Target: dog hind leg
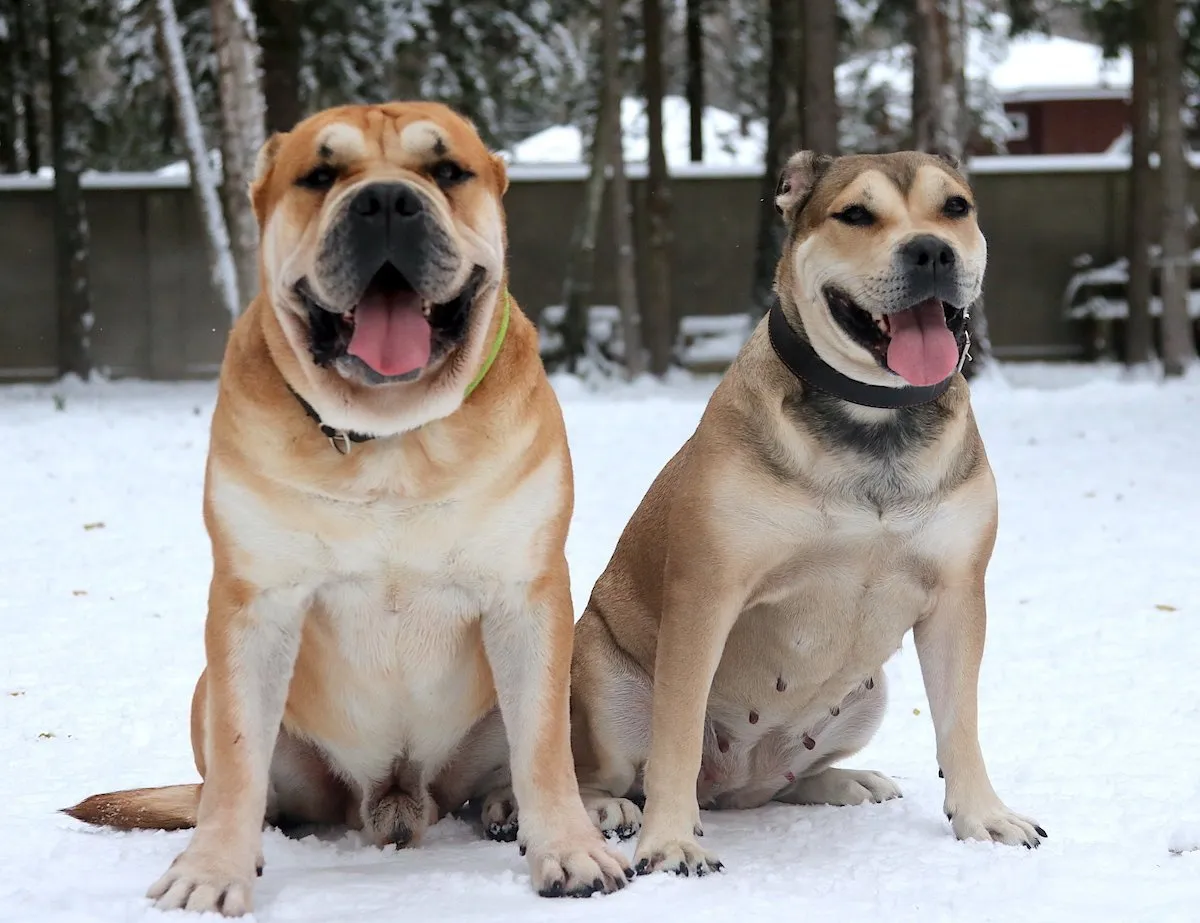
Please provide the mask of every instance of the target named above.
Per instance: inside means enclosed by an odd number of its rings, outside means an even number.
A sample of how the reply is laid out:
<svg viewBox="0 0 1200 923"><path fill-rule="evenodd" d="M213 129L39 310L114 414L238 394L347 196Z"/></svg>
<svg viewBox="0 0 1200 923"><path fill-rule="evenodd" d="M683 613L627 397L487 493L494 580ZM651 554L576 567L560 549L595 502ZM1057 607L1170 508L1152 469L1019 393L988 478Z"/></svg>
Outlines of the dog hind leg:
<svg viewBox="0 0 1200 923"><path fill-rule="evenodd" d="M856 689L810 740L816 745L812 750L815 760L802 771L795 773L796 779L774 797L776 801L793 804L824 804L842 806L881 802L902 796L900 790L890 778L875 771L832 768L832 764L861 750L876 733L882 721L886 705L887 693L885 673L881 670Z"/></svg>

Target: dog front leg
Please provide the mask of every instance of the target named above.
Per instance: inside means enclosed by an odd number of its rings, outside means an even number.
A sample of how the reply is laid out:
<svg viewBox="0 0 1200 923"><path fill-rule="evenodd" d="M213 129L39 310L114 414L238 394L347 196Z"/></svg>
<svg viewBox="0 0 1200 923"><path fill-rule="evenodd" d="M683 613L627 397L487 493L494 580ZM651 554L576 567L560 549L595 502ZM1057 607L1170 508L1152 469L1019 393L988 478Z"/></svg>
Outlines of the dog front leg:
<svg viewBox="0 0 1200 923"><path fill-rule="evenodd" d="M717 857L699 846L696 838L702 834L697 797L697 779L701 770L704 721L712 683L728 637L740 611L741 602L719 568L692 567L685 573L667 573L664 588L664 605L657 642L652 707L650 755L645 768L645 804L642 829L633 864L640 875L663 869L682 875L701 875L723 868Z"/></svg>
<svg viewBox="0 0 1200 923"><path fill-rule="evenodd" d="M262 829L267 799L269 766L281 723L288 689L299 645L305 598L297 590L259 591L240 581L216 578L211 585L205 636L207 682L204 707L204 778L195 831L190 843L148 893L159 909L182 909L239 916L252 910L252 890L261 849Z"/></svg>
<svg viewBox="0 0 1200 923"><path fill-rule="evenodd" d="M511 756L512 787L520 814L519 838L528 857L534 886L542 896L585 896L596 891L608 892L622 888L633 874L624 858L607 848L604 838L591 823L581 800L572 758L569 729L569 675L572 649L573 619L566 558L562 558L532 588L520 607L504 605L483 617L483 640L496 686Z"/></svg>
<svg viewBox="0 0 1200 923"><path fill-rule="evenodd" d="M986 607L982 573L962 583L943 587L935 610L914 626L914 638L934 724L938 763L945 778L945 811L957 838L989 840L1034 848L1047 833L1032 820L1010 811L995 793L987 772L978 737L977 710L978 681L986 630Z"/></svg>

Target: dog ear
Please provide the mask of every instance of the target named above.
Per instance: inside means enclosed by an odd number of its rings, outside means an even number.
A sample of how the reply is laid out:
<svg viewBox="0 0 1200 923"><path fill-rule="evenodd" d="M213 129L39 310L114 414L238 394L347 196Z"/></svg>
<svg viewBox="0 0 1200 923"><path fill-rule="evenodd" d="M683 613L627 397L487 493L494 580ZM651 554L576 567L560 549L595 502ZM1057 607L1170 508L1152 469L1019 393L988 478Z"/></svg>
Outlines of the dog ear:
<svg viewBox="0 0 1200 923"><path fill-rule="evenodd" d="M265 211L266 205L264 193L266 184L273 168L278 151L285 134L277 132L271 135L260 148L256 156L254 174L249 191L251 202L260 225L265 219Z"/></svg>
<svg viewBox="0 0 1200 923"><path fill-rule="evenodd" d="M496 177L500 195L502 196L507 192L509 185L509 180L506 165L502 157L497 154L490 155L492 167Z"/></svg>
<svg viewBox="0 0 1200 923"><path fill-rule="evenodd" d="M789 223L803 206L818 181L834 160L833 156L817 154L811 151L800 151L790 157L781 171L776 189L775 208Z"/></svg>
<svg viewBox="0 0 1200 923"><path fill-rule="evenodd" d="M949 166L952 170L959 171L961 164L959 158L950 153L940 149L935 149L928 152L939 159Z"/></svg>

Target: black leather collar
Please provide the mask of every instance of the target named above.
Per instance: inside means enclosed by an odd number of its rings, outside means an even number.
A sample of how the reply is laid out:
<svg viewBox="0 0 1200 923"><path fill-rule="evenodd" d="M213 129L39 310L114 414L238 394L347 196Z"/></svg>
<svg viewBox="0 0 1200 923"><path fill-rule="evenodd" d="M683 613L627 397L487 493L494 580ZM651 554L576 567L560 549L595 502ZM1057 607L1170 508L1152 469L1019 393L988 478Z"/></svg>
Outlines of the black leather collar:
<svg viewBox="0 0 1200 923"><path fill-rule="evenodd" d="M844 375L824 361L808 341L795 332L784 316L779 300L775 297L770 310L768 324L769 339L777 356L794 375L812 387L849 402L862 406L884 409L898 409L933 402L946 392L962 367L969 344L969 337L965 334L960 350L958 369L943 381L927 386L907 386L896 388L867 384Z"/></svg>
<svg viewBox="0 0 1200 923"><path fill-rule="evenodd" d="M372 440L377 437L355 432L338 430L322 422L320 416L312 406L288 384L288 389L311 419L317 423L323 435L327 437L332 445L340 454L345 455L349 453L352 443L360 443Z"/></svg>

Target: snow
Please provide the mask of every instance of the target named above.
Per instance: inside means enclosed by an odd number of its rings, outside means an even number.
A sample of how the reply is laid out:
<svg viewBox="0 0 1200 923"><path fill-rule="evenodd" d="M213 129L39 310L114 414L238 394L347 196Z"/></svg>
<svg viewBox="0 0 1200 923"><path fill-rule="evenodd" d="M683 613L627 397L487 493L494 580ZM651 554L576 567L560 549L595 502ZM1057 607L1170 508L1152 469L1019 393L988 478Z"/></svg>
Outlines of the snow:
<svg viewBox="0 0 1200 923"><path fill-rule="evenodd" d="M1041 96L1063 98L1072 93L1083 93L1091 97L1101 90L1110 90L1122 97L1128 93L1132 80L1132 64L1128 50L1123 50L1114 59L1106 59L1101 46L1065 37L1030 34L1010 39L1007 54L988 75L992 86L1008 101L1031 99Z"/></svg>
<svg viewBox="0 0 1200 923"><path fill-rule="evenodd" d="M704 165L743 165L761 162L766 136L765 121L751 120L743 133L742 121L735 115L708 105L703 112ZM583 162L583 138L579 127L560 125L548 128L514 145L505 155L513 164L578 163ZM685 97L670 95L663 99L663 141L669 168L690 163L689 125L690 111ZM627 97L622 100L621 115L624 154L626 162L645 163L648 157L647 121L644 99Z"/></svg>
<svg viewBox="0 0 1200 923"><path fill-rule="evenodd" d="M515 845L483 842L464 822L445 820L415 850L379 852L351 836L291 841L271 830L265 834L266 871L257 888L259 921L349 923L402 916L431 921L729 921L938 920L1194 921L1200 888L1200 829L1200 709L1192 680L1200 654L1195 459L1200 453L1200 377L1164 384L1107 367L1013 365L975 390L975 406L1002 497L999 538L989 577L989 627L980 693L982 743L995 786L1013 809L1035 816L1051 836L1037 852L953 840L945 823L928 711L911 642L888 664L893 699L876 741L848 764L887 771L905 790L902 801L855 808L773 806L749 812L705 814L706 843L726 860L727 873L700 881L651 876L612 897L553 903L535 897ZM0 828L0 919L3 923L184 920L151 912L141 894L188 841L188 833L123 833L85 828L55 811L94 791L195 780L188 735L189 696L202 663L202 624L210 560L200 512L203 464L215 384L70 383L0 388L0 429L17 437L0 488L6 523L0 584L0 749L4 821ZM680 376L670 383L588 389L575 379L558 378L576 469L577 505L568 547L577 609L604 566L626 520L659 468L694 429L713 381Z"/></svg>
<svg viewBox="0 0 1200 923"><path fill-rule="evenodd" d="M974 105L985 107L984 94L1008 102L1104 95L1126 96L1131 82L1131 62L1127 52L1107 61L1099 45L1068 38L1034 33L1001 40L1008 27L1007 16L995 14L989 32L977 27L968 30L966 69ZM891 101L887 109L899 122L907 121L911 100L910 50L904 45L852 57L838 66L836 76L839 97L849 110L873 88L883 88ZM766 125L763 119L743 120L733 113L707 106L703 114L704 166L759 168L766 140ZM581 130L573 125L553 125L515 144L503 154L513 164L578 164L584 160L584 140ZM689 112L685 97L673 95L663 98L664 142L668 166L674 171L690 165ZM623 98L621 112L626 162L642 164L647 158L645 103L638 97Z"/></svg>
<svg viewBox="0 0 1200 923"><path fill-rule="evenodd" d="M1132 64L1128 51L1122 51L1115 59L1107 60L1100 45L1060 36L1028 33L1007 39L1001 48L993 48L991 34L1004 34L1008 27L1007 16L993 15L991 33L977 27L969 28L965 65L966 77L971 81L986 80L1005 102L1043 98L1069 98L1074 94L1103 95L1107 90L1120 97L1128 92L1132 78ZM840 64L837 71L839 95L845 96L856 91L858 77L865 72L868 85L888 85L898 96L911 95L911 70L908 47L899 47L855 56Z"/></svg>
<svg viewBox="0 0 1200 923"><path fill-rule="evenodd" d="M1200 813L1196 818L1178 826L1171 836L1168 848L1173 854L1180 854L1200 850Z"/></svg>

